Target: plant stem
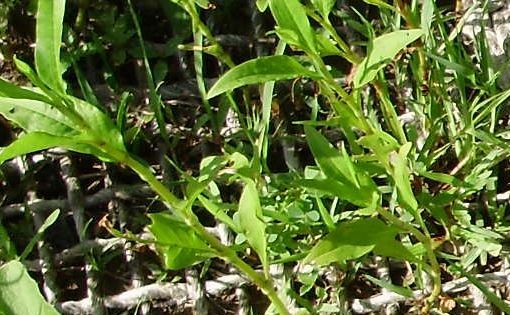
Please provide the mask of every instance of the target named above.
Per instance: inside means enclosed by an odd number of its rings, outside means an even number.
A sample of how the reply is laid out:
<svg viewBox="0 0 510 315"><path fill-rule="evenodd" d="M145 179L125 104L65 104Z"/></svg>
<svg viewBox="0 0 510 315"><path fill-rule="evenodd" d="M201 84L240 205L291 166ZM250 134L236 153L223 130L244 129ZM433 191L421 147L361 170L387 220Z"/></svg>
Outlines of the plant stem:
<svg viewBox="0 0 510 315"><path fill-rule="evenodd" d="M104 148L110 156L129 167L139 175L143 180L147 182L150 186L176 214L180 216L189 227L193 229L195 233L210 245L215 250L217 255L224 260L232 264L241 271L257 286L262 290L271 301L277 310L279 314L290 315L285 305L274 288L271 279L264 277L245 262L237 256L236 252L227 246L223 245L217 238L208 232L191 211L187 211L185 206L186 202L180 199L176 196L156 178L152 169L125 152L121 152L112 148Z"/></svg>
<svg viewBox="0 0 510 315"><path fill-rule="evenodd" d="M234 68L235 64L227 53L223 49L211 32L207 26L202 22L199 16L195 6L195 2L187 0L180 4L191 17L194 25L203 33L209 42L214 48L214 55L224 63L230 68Z"/></svg>

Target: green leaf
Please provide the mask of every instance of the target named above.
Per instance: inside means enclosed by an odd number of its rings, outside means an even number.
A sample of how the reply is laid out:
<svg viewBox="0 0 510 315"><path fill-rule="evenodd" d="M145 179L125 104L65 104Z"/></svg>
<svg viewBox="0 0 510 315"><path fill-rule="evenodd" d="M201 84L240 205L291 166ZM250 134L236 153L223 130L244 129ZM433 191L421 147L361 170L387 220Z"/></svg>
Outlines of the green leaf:
<svg viewBox="0 0 510 315"><path fill-rule="evenodd" d="M353 165L349 157L343 149L342 154L321 134L313 128L308 126L304 127L307 140L314 157L318 165L327 177L359 188L359 183L356 177Z"/></svg>
<svg viewBox="0 0 510 315"><path fill-rule="evenodd" d="M19 136L16 140L6 147L0 149L0 165L7 160L30 153L59 146L66 147L75 144L75 139L51 135L40 132L33 132Z"/></svg>
<svg viewBox="0 0 510 315"><path fill-rule="evenodd" d="M208 92L207 97L209 99L225 92L245 85L272 81L290 79L300 77L320 78L320 75L305 68L294 58L282 55L280 56L271 56L250 60L231 69L220 78Z"/></svg>
<svg viewBox="0 0 510 315"><path fill-rule="evenodd" d="M360 207L367 207L371 206L373 198L373 192L370 190L362 189L358 189L354 186L331 179L304 179L299 181L296 185L318 192L323 193L340 198Z"/></svg>
<svg viewBox="0 0 510 315"><path fill-rule="evenodd" d="M394 228L387 225L378 219L372 218L368 218L349 222L341 222L336 229L318 242L311 250L307 257L304 259L303 263L308 263L313 262L318 265L327 265L334 262L338 262L342 263L348 260L358 258L372 251L379 243L393 240L398 231Z"/></svg>
<svg viewBox="0 0 510 315"><path fill-rule="evenodd" d="M31 239L29 243L25 248L19 259L21 261L25 260L28 255L29 255L33 248L36 244L41 238L43 234L46 230L48 228L55 223L60 213L60 209L56 209L47 217L43 223L39 228L35 236Z"/></svg>
<svg viewBox="0 0 510 315"><path fill-rule="evenodd" d="M358 66L354 77L353 82L355 88L360 88L374 79L378 71L384 67L396 56L398 52L423 35L423 31L420 29L414 29L410 30L399 30L394 32L388 33L376 38L371 45L372 49L368 53L368 54Z"/></svg>
<svg viewBox="0 0 510 315"><path fill-rule="evenodd" d="M336 0L313 0L311 1L315 9L320 12L320 14L324 17L328 17L330 13L336 2Z"/></svg>
<svg viewBox="0 0 510 315"><path fill-rule="evenodd" d="M36 100L48 103L49 99L45 96L34 91L27 89L19 87L15 85L0 78L0 97L12 98L21 99L27 99Z"/></svg>
<svg viewBox="0 0 510 315"><path fill-rule="evenodd" d="M343 199L364 207L371 206L374 193L377 193L377 187L367 173L354 164L344 148L340 150L334 148L325 137L313 128L309 126L304 126L306 137L316 162L327 177L335 181L336 183L331 182L331 186L326 189L332 189L337 190L337 196Z"/></svg>
<svg viewBox="0 0 510 315"><path fill-rule="evenodd" d="M424 0L422 5L421 16L421 23L420 21L422 31L427 39L430 35L430 30L434 15L434 13L435 5L433 0Z"/></svg>
<svg viewBox="0 0 510 315"><path fill-rule="evenodd" d="M398 195L398 199L401 204L414 215L417 213L418 205L410 184L410 174L409 169L407 165L406 156L407 149L412 143L407 143L401 147L398 153L394 152L390 153L390 160L393 167L393 173L392 175L397 189Z"/></svg>
<svg viewBox="0 0 510 315"><path fill-rule="evenodd" d="M58 315L58 312L49 304L43 298L35 281L31 278L23 265L18 261L12 261L0 267L0 313L11 315L25 315L29 314L38 315Z"/></svg>
<svg viewBox="0 0 510 315"><path fill-rule="evenodd" d="M375 246L374 251L377 255L396 258L406 261L411 262L420 263L420 261L410 250L397 240L391 239L390 241L389 239L384 242L380 242Z"/></svg>
<svg viewBox="0 0 510 315"><path fill-rule="evenodd" d="M245 179L246 183L239 202L239 218L241 229L243 230L248 242L257 253L261 261L265 271L267 271L268 266L267 255L265 229L266 226L263 220L261 205L260 204L258 192L255 184L251 179Z"/></svg>
<svg viewBox="0 0 510 315"><path fill-rule="evenodd" d="M256 5L258 9L260 12L264 12L267 9L268 5L268 0L256 0Z"/></svg>
<svg viewBox="0 0 510 315"><path fill-rule="evenodd" d="M306 12L302 4L297 0L269 0L269 4L271 12L276 21L278 26L282 28L294 31L299 37L302 48L315 52L316 48L315 35L313 30L310 25Z"/></svg>
<svg viewBox="0 0 510 315"><path fill-rule="evenodd" d="M72 97L70 98L74 105L74 110L80 114L87 123L91 130L82 130L82 134L80 135L80 139L97 143L107 143L109 147L113 147L120 151L124 152L126 151L121 133L118 128L108 115L93 105L76 98Z"/></svg>
<svg viewBox="0 0 510 315"><path fill-rule="evenodd" d="M79 134L79 131L75 130L75 126L72 122L53 107L46 103L40 101L23 99L8 98L0 97L0 114L4 116L7 119L16 123L27 132L44 132L52 135L63 136L71 136Z"/></svg>
<svg viewBox="0 0 510 315"><path fill-rule="evenodd" d="M149 216L153 224L149 225L149 230L153 235L157 245L158 251L162 254L166 268L171 269L180 269L201 262L206 259L215 256L213 250L188 226L182 222L165 213L149 214Z"/></svg>
<svg viewBox="0 0 510 315"><path fill-rule="evenodd" d="M36 31L35 66L38 74L42 81L49 87L61 93L65 93L65 85L62 79L62 69L60 61L60 54L63 20L65 8L65 0L54 0L50 1L44 0L39 0L38 5Z"/></svg>

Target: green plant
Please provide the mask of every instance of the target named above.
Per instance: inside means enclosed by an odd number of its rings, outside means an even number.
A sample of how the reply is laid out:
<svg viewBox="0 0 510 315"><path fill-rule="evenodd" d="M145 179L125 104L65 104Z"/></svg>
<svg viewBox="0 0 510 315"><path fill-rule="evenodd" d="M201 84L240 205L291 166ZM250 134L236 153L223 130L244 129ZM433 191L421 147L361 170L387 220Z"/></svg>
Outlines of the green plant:
<svg viewBox="0 0 510 315"><path fill-rule="evenodd" d="M0 80L0 113L24 130L17 140L0 151L0 162L21 155L57 146L127 166L147 182L169 208L168 212L150 214L149 231L167 269L181 269L217 256L235 266L267 295L278 314L289 314L288 299L295 299L302 311L338 311L326 302L324 287L315 287L313 303L306 298L319 278L317 268L332 265L347 272L370 254L406 261L413 265L416 275L415 287L430 292L421 311L426 313L436 306L441 294L441 263L453 256L465 270L501 253L503 234L508 228L496 200L495 167L510 155L506 131L497 130L502 106L510 95L509 91L499 92L493 87L498 75L487 60L487 46L482 35L476 45L476 59L471 59L458 39L459 26L451 28L445 14L430 0L408 4L397 0L393 6L381 1L364 1L378 10L380 24L369 23L358 11L350 15L336 9L334 0L257 0L256 5L262 11L269 9L276 22L275 32L279 39L274 54L247 61L236 66L204 22L200 20L199 8L210 8L208 1L172 0L186 12L192 24L194 46L180 46L194 49L194 66L201 99L215 137L220 137L220 113L213 108L217 99L221 108L230 107L238 116L243 129L241 135L223 146L223 154L203 158L198 176L193 177L172 162L182 178L181 198L157 178L155 170L126 149L124 136L126 105L125 98L115 124L97 105L91 96L84 101L70 95L61 76L60 45L65 1L39 1L34 71L19 59L15 63L37 88L27 89ZM310 120L292 122L301 128L316 165L297 167L286 173L271 173L267 164L275 81L294 80L295 84L313 83L316 93L308 98ZM271 264L315 265L311 275L297 275L277 291L270 272ZM195 210L201 208L236 234L235 245L225 246L201 224ZM152 106L163 141L169 142L156 83L152 75L146 50L142 49ZM211 54L230 69L207 91L203 72L203 53ZM332 18L342 18L361 40L367 52L362 56L334 29ZM368 279L374 284L410 297L410 285L398 286L372 277ZM253 106L248 85L263 84L260 109ZM350 64L352 77L337 70L329 61L331 56L345 60ZM486 198L486 215L471 211L466 204L476 198ZM238 199L226 201L220 191L227 185L242 187ZM144 46L135 11L128 0L140 46ZM340 140L334 144L325 134L330 130L340 131ZM131 234L109 229L117 236L144 242ZM487 294L496 305L505 310L505 304L494 295ZM431 278L431 288L420 281L420 273ZM290 281L300 282L299 293L293 291ZM338 76L348 77L348 86L339 83ZM234 95L234 90L243 87L241 98ZM445 243L464 252L446 250ZM493 226L485 226L483 220L496 221ZM466 275L477 287L484 285ZM251 264L242 256L250 256Z"/></svg>

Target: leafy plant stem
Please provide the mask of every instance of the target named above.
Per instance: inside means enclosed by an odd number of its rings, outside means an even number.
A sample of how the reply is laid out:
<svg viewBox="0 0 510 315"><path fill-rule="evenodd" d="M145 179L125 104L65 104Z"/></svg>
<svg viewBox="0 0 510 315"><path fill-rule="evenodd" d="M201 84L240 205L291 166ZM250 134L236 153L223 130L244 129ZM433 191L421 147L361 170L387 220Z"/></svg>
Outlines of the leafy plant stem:
<svg viewBox="0 0 510 315"><path fill-rule="evenodd" d="M235 65L230 56L226 53L213 35L210 30L201 20L196 9L195 2L190 0L186 0L181 5L185 10L191 16L193 23L205 36L211 45L215 49L213 54L217 57L230 68L233 68Z"/></svg>
<svg viewBox="0 0 510 315"><path fill-rule="evenodd" d="M273 284L270 278L265 278L237 256L236 252L230 248L222 244L216 237L209 233L194 214L190 211L185 202L181 200L176 196L160 181L155 176L151 168L146 166L130 155L112 148L104 148L109 155L118 161L126 165L138 174L163 200L170 208L182 218L187 225L191 228L216 251L217 255L227 262L231 263L242 272L256 285L266 294L280 314L290 314L274 288Z"/></svg>
<svg viewBox="0 0 510 315"><path fill-rule="evenodd" d="M428 260L430 264L430 269L429 271L432 278L433 285L432 290L427 300L429 306L434 303L437 299L441 292L441 288L440 267L436 256L434 252L434 247L431 238L410 224L403 221L387 210L382 207L378 207L377 212L388 221L395 226L408 231L414 235L418 241L422 243L425 248L427 255Z"/></svg>

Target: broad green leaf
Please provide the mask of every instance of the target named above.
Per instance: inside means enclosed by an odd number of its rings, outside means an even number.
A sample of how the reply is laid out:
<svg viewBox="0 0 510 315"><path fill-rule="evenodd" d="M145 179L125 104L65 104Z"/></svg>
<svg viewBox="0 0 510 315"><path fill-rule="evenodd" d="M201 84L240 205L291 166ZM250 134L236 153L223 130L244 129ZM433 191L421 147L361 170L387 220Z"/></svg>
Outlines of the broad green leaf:
<svg viewBox="0 0 510 315"><path fill-rule="evenodd" d="M165 267L170 270L179 270L193 265L202 262L207 259L215 256L210 252L199 251L192 249L174 246L158 246L159 250L162 254Z"/></svg>
<svg viewBox="0 0 510 315"><path fill-rule="evenodd" d="M150 231L154 237L159 252L162 254L166 268L171 269L180 269L200 262L208 258L215 256L213 251L192 229L182 222L165 213L149 214L152 224L148 226Z"/></svg>
<svg viewBox="0 0 510 315"><path fill-rule="evenodd" d="M12 98L21 99L27 99L36 100L48 103L49 99L45 96L34 91L24 88L19 87L15 85L0 78L0 97Z"/></svg>
<svg viewBox="0 0 510 315"><path fill-rule="evenodd" d="M391 291L408 298L412 298L413 296L413 292L410 288L398 286L391 283L390 282L381 280L371 276L365 273L364 277L365 277L373 283L381 287Z"/></svg>
<svg viewBox="0 0 510 315"><path fill-rule="evenodd" d="M378 219L373 218L369 218L348 222L341 222L335 230L322 239L313 247L303 263L308 263L312 262L318 265L327 265L334 262L345 262L345 261L358 258L372 251L379 243L393 240L398 231L393 227L387 225Z"/></svg>
<svg viewBox="0 0 510 315"><path fill-rule="evenodd" d="M403 145L399 151L399 153L393 152L390 155L390 160L393 167L393 173L392 175L397 189L398 197L399 202L408 210L414 215L416 214L418 208L418 204L415 197L410 184L410 174L406 159L405 151L407 151L405 147L412 144L408 142L408 145Z"/></svg>
<svg viewBox="0 0 510 315"><path fill-rule="evenodd" d="M316 51L315 34L310 24L303 5L297 0L269 0L269 6L273 16L276 21L278 26L282 28L294 31L299 37L302 48L314 52Z"/></svg>
<svg viewBox="0 0 510 315"><path fill-rule="evenodd" d="M396 56L398 52L423 35L423 31L420 29L413 29L411 30L400 30L390 33L388 33L376 38L371 45L372 49L359 65L357 67L353 82L355 88L359 88L373 80L377 74L377 72L385 66Z"/></svg>
<svg viewBox="0 0 510 315"><path fill-rule="evenodd" d="M379 242L374 248L374 252L378 255L400 259L404 261L419 263L420 261L410 250L397 240L393 239L388 239L383 242Z"/></svg>
<svg viewBox="0 0 510 315"><path fill-rule="evenodd" d="M315 9L320 12L320 14L324 17L328 17L330 13L336 2L336 0L311 0L312 3Z"/></svg>
<svg viewBox="0 0 510 315"><path fill-rule="evenodd" d="M367 207L371 206L373 198L373 192L369 190L363 189L358 189L354 186L349 184L343 183L329 178L327 179L304 179L299 181L296 185L301 186L310 190L337 197L343 200L345 200L355 205L362 207Z"/></svg>
<svg viewBox="0 0 510 315"><path fill-rule="evenodd" d="M317 79L321 76L305 68L295 59L291 57L282 55L283 56L271 56L250 60L231 69L220 78L208 92L207 98L211 98L233 89L246 85L271 81L290 79L303 76Z"/></svg>
<svg viewBox="0 0 510 315"><path fill-rule="evenodd" d="M31 278L22 263L18 261L12 261L0 267L0 313L11 315L58 315L58 313L51 305L46 302L40 292L36 282Z"/></svg>
<svg viewBox="0 0 510 315"><path fill-rule="evenodd" d="M70 136L77 135L79 132L75 128L76 126L67 118L49 104L34 100L9 98L0 97L0 114L9 120L14 122L26 131L29 132L44 132L52 135L63 136Z"/></svg>
<svg viewBox="0 0 510 315"><path fill-rule="evenodd" d="M37 72L42 81L49 87L61 93L65 93L65 85L62 79L62 69L60 61L60 54L63 20L65 8L65 0L39 0L38 5L36 31L35 63Z"/></svg>
<svg viewBox="0 0 510 315"><path fill-rule="evenodd" d="M265 223L263 220L262 212L258 192L255 183L249 179L245 179L246 183L239 202L239 220L242 231L243 230L248 242L257 253L266 271L268 267L265 228Z"/></svg>
<svg viewBox="0 0 510 315"><path fill-rule="evenodd" d="M152 222L149 226L149 230L153 235L157 244L164 245L169 245L192 249L204 251L211 251L210 247L203 241L200 238L193 230L184 223L174 218L170 214L164 213L149 214L149 216Z"/></svg>
<svg viewBox="0 0 510 315"><path fill-rule="evenodd" d="M305 131L306 137L314 157L318 165L322 171L328 178L333 180L330 187L324 187L330 191L334 190L338 191L335 195L342 199L347 200L352 203L363 207L367 207L371 205L373 200L373 195L377 192L377 188L370 176L365 171L354 164L344 148L340 150L333 147L326 138L313 128L309 126L305 126ZM309 182L309 184L321 184L318 182Z"/></svg>

